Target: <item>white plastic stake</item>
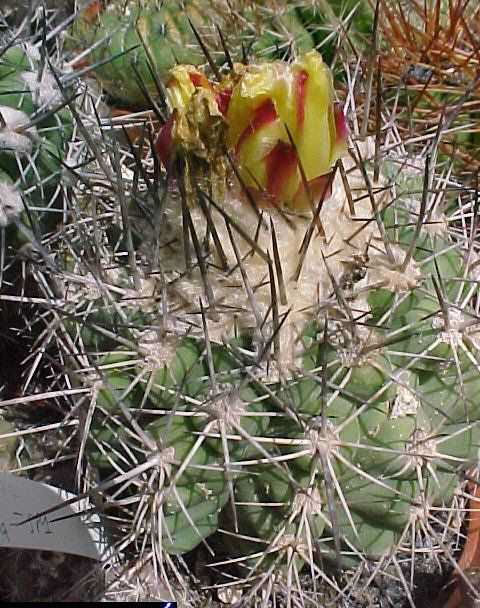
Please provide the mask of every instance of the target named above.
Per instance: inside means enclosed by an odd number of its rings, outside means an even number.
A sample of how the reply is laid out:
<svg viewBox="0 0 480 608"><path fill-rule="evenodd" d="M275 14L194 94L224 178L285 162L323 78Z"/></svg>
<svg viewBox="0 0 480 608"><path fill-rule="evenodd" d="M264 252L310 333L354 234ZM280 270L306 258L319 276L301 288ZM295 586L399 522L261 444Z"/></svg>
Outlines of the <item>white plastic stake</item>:
<svg viewBox="0 0 480 608"><path fill-rule="evenodd" d="M23 524L18 523L76 496L75 495L55 487L7 473L0 473L0 547L41 550L48 550L79 555L99 560L105 548L102 538L99 516L91 513L81 515L77 513L88 509L88 500L84 499Z"/></svg>

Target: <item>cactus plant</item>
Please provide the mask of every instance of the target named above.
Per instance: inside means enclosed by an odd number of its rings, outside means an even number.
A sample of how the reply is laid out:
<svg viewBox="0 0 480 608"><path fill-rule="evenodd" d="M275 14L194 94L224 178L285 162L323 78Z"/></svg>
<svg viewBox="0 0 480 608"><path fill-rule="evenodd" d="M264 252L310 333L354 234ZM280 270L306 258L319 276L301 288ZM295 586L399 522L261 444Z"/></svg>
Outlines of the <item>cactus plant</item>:
<svg viewBox="0 0 480 608"><path fill-rule="evenodd" d="M32 44L12 41L0 49L0 111L2 124L0 130L1 147L0 162L0 186L3 191L0 226L12 225L7 232L16 235L11 242L17 248L22 242L40 239L44 232L53 228L61 218L61 206L60 181L62 170L61 162L66 150L66 146L72 135L73 125L63 92L48 63L48 57Z"/></svg>
<svg viewBox="0 0 480 608"><path fill-rule="evenodd" d="M92 418L85 452L104 475L114 473L119 486L111 498L112 508L135 503L132 527L126 526L122 546L149 536L157 559L173 568L172 557L202 546L235 569L234 579L223 584L244 587L243 606L288 587L287 603L303 594L298 582L303 567L336 590L339 583L317 565L317 558L350 572L371 560L379 560L386 572L395 567L397 557L435 518L435 513L459 499L459 470L477 456L479 410L474 397L479 387L475 312L469 303L474 292L466 278L473 260L462 241L451 237L446 216L434 206L429 159L401 179L396 176L406 158L395 156L381 161L381 181L373 182L373 145L354 145L351 158L343 157L342 168L348 187L338 169L329 198L320 204L316 194L313 210L289 202L288 189L279 192L275 203L260 213L240 187L230 187L223 203L200 191L193 207L169 193L161 232L146 221L156 213L146 198L136 228L145 238L134 249L139 275L135 284L118 289L117 307L126 314L122 330L110 321L101 296L94 303L105 311L103 317L84 317L94 331L112 332L106 354L98 356L92 351L97 377ZM232 85L248 91L245 74L256 74L257 66L248 67ZM237 172L244 183L250 172L237 153ZM236 114L225 112L225 138L235 124ZM310 102L306 111L334 111L332 98L324 108ZM189 247L199 261L185 266L185 249ZM151 263L152 242L157 249L158 279ZM146 294L157 294L162 307L161 315ZM313 156L298 147L301 166ZM320 123L319 136L329 137L327 123ZM104 287L114 295L108 277L102 277ZM330 168L315 157L322 174ZM258 137L250 146L264 145Z"/></svg>
<svg viewBox="0 0 480 608"><path fill-rule="evenodd" d="M437 167L435 146L421 150L397 139L394 119L386 115L385 141L360 138L353 109L356 76L345 66L351 89L345 108L351 127L348 142L327 69L313 50L287 63L253 62L214 79L194 64L175 66L163 83L172 116L156 139L150 135L151 153L146 159L133 144L123 150L102 123L87 133L88 161L94 153L97 164L79 172L81 184L71 202L72 220L50 245L62 267L62 306L49 312L49 330L67 364L65 395L78 396L71 413L81 419L79 460L98 481L89 487L104 498L103 510L117 555L126 559L151 561L165 584L186 589L185 567L206 560L217 599L239 592L236 606L355 604L359 579L370 589L381 579L390 581L398 605L413 605L418 572L452 562L465 504L462 477L478 454L480 412L476 397L479 388L476 290L475 195ZM318 93L302 95L302 86L285 91L303 68ZM272 120L254 122L260 105L268 104ZM42 268L46 298L52 298L48 290L52 269ZM283 178L289 159L295 168L293 185ZM305 121L298 120L297 101L304 100ZM321 191L312 186L323 177Z"/></svg>
<svg viewBox="0 0 480 608"><path fill-rule="evenodd" d="M477 131L479 87L477 69L479 54L475 41L480 32L479 10L477 5L455 0L449 3L437 0L423 4L415 0L409 0L402 4L395 2L385 2L379 12L378 42L381 59L380 64L385 95L399 95L399 127L407 132L428 135L434 134L440 120L452 130L444 134L440 143L440 151L453 160L456 170L467 176L478 169L478 135Z"/></svg>

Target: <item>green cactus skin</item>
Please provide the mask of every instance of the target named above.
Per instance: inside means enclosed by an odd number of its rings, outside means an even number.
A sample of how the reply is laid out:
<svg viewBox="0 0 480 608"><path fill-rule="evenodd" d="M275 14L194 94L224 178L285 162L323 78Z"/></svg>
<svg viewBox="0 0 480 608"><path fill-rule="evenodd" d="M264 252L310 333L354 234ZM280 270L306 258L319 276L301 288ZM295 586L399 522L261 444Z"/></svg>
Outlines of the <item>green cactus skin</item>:
<svg viewBox="0 0 480 608"><path fill-rule="evenodd" d="M97 22L92 25L79 19L72 32L73 44L86 48L106 38L106 43L99 46L89 54L89 64L103 63L95 71L105 90L118 99L128 102L133 105L147 103L137 82L137 77L147 84L148 92L154 96L158 95L152 71L161 80L165 78L169 69L178 62L199 65L204 62L204 57L200 49L192 49L189 44L192 40L192 34L187 15L176 8L160 7L146 8L131 7L125 14L112 10L100 14ZM162 42L168 34L169 44ZM150 66L150 58L154 63Z"/></svg>
<svg viewBox="0 0 480 608"><path fill-rule="evenodd" d="M228 499L228 493L224 475L222 469L214 470L201 468L210 465L215 466L217 460L214 453L206 443L196 450L186 470L176 481L175 485L168 486L164 484L163 489L167 496L163 509L167 531L163 533L166 540L163 547L168 553L186 553L198 545L201 540L211 535L218 528L218 515ZM162 446L163 450L173 449L172 461L183 462L192 451L197 439L186 418L174 417L163 417L146 428ZM172 467L172 477L176 467Z"/></svg>
<svg viewBox="0 0 480 608"><path fill-rule="evenodd" d="M474 397L480 388L480 380L473 366L463 371L461 393L458 384L458 374L449 366L439 373L433 366L411 368L407 382L417 401L410 410L402 412L396 385L387 379L400 369L388 362L388 355L350 367L343 365L331 344L321 342L316 346L322 365L304 378L282 386L271 385L270 390L277 398L248 403L256 394L254 387L240 391L247 416L244 424L240 413L236 423L243 429L243 437L229 441L229 454L233 462L261 456L258 446L248 445L253 437L270 437L273 445L267 449L271 461L260 465L239 467L235 498L242 506L237 509L238 520L246 525L245 533L270 544L284 524L294 496L300 488L308 489L313 478L322 501L317 534L328 528L328 514L320 454L329 437L338 443L338 447L324 448L323 455L331 460L332 471L339 481L344 502L338 496L335 511L339 519L336 524L343 540L367 555L378 556L391 548L407 525L414 507L427 499L436 504L449 504L458 477L450 459L464 461L474 457L480 441L480 409ZM164 447L174 446L176 460L182 462L189 455L202 431L208 434L195 451L177 485L182 487L205 482L226 483L222 470L202 471L202 465L223 466L224 451L220 439L209 438L209 422L224 419L212 405L202 413L202 406L192 409L193 402L208 400L209 382L204 348L192 339L178 346L173 361L153 374L148 401L153 408L173 409L172 414L163 414L144 428ZM99 391L97 407L114 411L113 389L122 394L133 381L122 366L108 376L108 388ZM214 345L216 374L227 373L228 383L238 383L241 377L234 371L236 366L226 347ZM132 408L145 398L138 384L123 403ZM277 403L287 403L303 422L299 424L283 416ZM215 530L203 520L212 513L206 507L198 521L209 534ZM183 540L167 546L172 553L182 552L178 547L196 545ZM102 430L96 437L113 446L111 435ZM104 364L124 361L126 357L119 353L109 357ZM312 368L312 351L311 347L305 354L305 369ZM227 501L226 493L215 509L215 518ZM288 525L284 534L295 534L296 526ZM268 507L268 502L284 503L284 508ZM418 348L406 353L416 361ZM449 352L435 355L448 362ZM277 417L267 418L265 412L277 412ZM105 459L95 459L98 465L107 466ZM178 526L188 528L181 515ZM235 405L229 400L230 414ZM275 447L276 438L282 442ZM421 481L418 466L422 469Z"/></svg>
<svg viewBox="0 0 480 608"><path fill-rule="evenodd" d="M290 0L286 2L237 0L233 4L220 0L146 0L110 0L104 9L94 17L89 13L80 13L67 38L67 46L75 51L91 48L88 60L105 91L118 103L132 107L150 107L142 88L154 99L160 95L158 81L165 83L170 69L179 64L209 67L205 54L190 24L189 19L219 69L228 61L217 29L211 26L216 23L227 43L228 54L233 61L287 59L315 48L319 48L328 63L336 53L336 42L341 30L332 31L331 18L337 27L347 15L355 20L355 28L351 28L350 34L360 48L364 43L361 37L372 32L373 14L365 0L322 3L303 2Z"/></svg>
<svg viewBox="0 0 480 608"><path fill-rule="evenodd" d="M77 296L76 313L65 322L74 341L95 365L94 381L86 376L82 385L94 387L94 408L86 448L87 460L98 469L101 480L129 478L112 500L141 505L133 520L156 538L155 550L159 556L182 556L202 546L230 565L246 586L256 575L285 582L315 567L317 556L328 567L354 572L365 560L378 563L404 550L412 529L422 530L429 518L458 501L460 471L476 459L480 442L480 421L477 326L473 309L468 305L469 284L460 279L465 276L466 254L443 227L415 229L417 215L405 192L419 188L414 179L398 189L395 201L379 213L396 262L376 253L383 237L373 232L376 245L359 276L342 301L330 300L327 319L322 312L311 316L298 335L298 357L283 374L272 374L260 357L254 333L219 322L224 335L206 340L201 324L213 331L216 322L205 316L185 330L172 329L172 319L163 327L156 303L143 304L142 294L155 292L151 285L132 288L127 264L119 263L113 279L102 277L111 301L99 293L87 302ZM174 295L181 285L194 293L194 272L172 280L169 307L181 307ZM142 260L143 250L140 243L135 251ZM73 264L69 272L83 272ZM113 225L105 222L105 235Z"/></svg>
<svg viewBox="0 0 480 608"><path fill-rule="evenodd" d="M216 438L207 436L198 443L198 437L204 432L213 434L219 430L215 424L216 407L214 403L203 411L199 408L196 416L191 416L189 408L192 402L208 402L211 391L208 369L203 352L204 348L200 342L187 338L178 344L173 360L163 368L154 370L148 379L140 380L135 371L135 361L128 352L116 351L102 358L99 367L104 377L96 392L96 410L89 433L89 452L91 461L102 471L108 471L113 466L124 466L130 456L124 446L132 444L133 435L122 425L119 401L130 411L136 411L136 418L161 451L163 469L169 480L176 480L170 485L163 483L165 502L158 505L164 512L163 550L172 554L182 554L189 551L218 528L218 515L228 500L228 481L238 476L239 467L226 475L225 464L221 464L223 451ZM239 425L245 434L260 434L266 429L266 421L261 417L262 407L248 401L256 397L254 391L246 386L234 396L228 392L228 386L237 386L239 379L238 364L225 348L213 347L213 362L216 375L226 393L217 400L219 416L223 414L227 425ZM229 447L231 458L242 458L253 455L248 445L239 441ZM176 414L154 415L138 411L142 401L145 408L173 409ZM179 464L187 460L189 465L178 475ZM145 401L145 384L150 389L149 399ZM234 398L238 404L238 414L233 407ZM145 462L145 458L139 453L139 463Z"/></svg>

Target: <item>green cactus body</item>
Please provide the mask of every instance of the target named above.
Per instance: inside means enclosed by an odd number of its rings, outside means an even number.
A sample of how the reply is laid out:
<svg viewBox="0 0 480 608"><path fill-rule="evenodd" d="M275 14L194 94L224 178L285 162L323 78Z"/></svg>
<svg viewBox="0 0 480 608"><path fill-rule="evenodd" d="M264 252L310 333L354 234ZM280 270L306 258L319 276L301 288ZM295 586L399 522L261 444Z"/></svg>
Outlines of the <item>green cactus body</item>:
<svg viewBox="0 0 480 608"><path fill-rule="evenodd" d="M211 535L218 528L218 516L228 499L228 492L224 472L218 462L218 456L210 447L207 441L196 447L198 437L194 434L195 430L188 417L174 416L164 416L149 424L147 430L159 444L164 453L169 452L168 461L173 463L167 467L169 478L173 479L180 464L188 458L188 465L174 484L164 485L166 499L163 508L165 526L163 549L169 553L184 553L194 548L203 539Z"/></svg>
<svg viewBox="0 0 480 608"><path fill-rule="evenodd" d="M264 570L274 566L278 567L288 560L298 573L309 559L310 548L308 540L311 536L320 538L325 528L325 517L322 512L323 504L323 496L318 491L314 493L309 485L309 477L298 476L295 490L285 474L280 469L263 467L254 469L249 475L240 479L236 485L235 497L237 502L236 513L243 534L251 539L244 538L232 540L229 544L234 555L243 555L245 567Z"/></svg>
<svg viewBox="0 0 480 608"><path fill-rule="evenodd" d="M134 414L158 447L157 454L165 479L162 485L161 501L156 504L156 493L152 494L150 508L161 511L161 530L163 550L172 554L182 554L189 551L214 532L218 525L218 515L229 497L223 468L218 465L218 454L209 440L196 447L197 439L196 427L191 416L168 415L154 416L140 413ZM122 415L119 402L129 411L133 412L138 409L143 397L140 383L135 384L135 366L130 363L128 353L117 352L102 360L103 380L96 394L96 408L90 430L89 452L91 461L102 471L106 472L113 466L126 466L134 453L138 464L145 463L147 458L140 447L132 446L133 433L122 422ZM188 458L188 465L180 476L176 476L179 466Z"/></svg>
<svg viewBox="0 0 480 608"><path fill-rule="evenodd" d="M202 346L198 341L186 339L175 349L175 357L161 368L154 368L152 374L152 392L156 399L159 406L168 407L174 407L183 393L194 397L206 391L206 378L208 371L202 358Z"/></svg>
<svg viewBox="0 0 480 608"><path fill-rule="evenodd" d="M199 488L196 492L188 488L188 497L182 497L181 504L187 510L188 516L180 507L180 500L178 506L172 502L167 504L164 520L165 525L168 531L164 531L163 549L169 554L185 554L197 546L201 540L208 537L218 529L218 514L226 503L228 496L226 490L211 483L198 484ZM177 492L182 488L176 487Z"/></svg>
<svg viewBox="0 0 480 608"><path fill-rule="evenodd" d="M466 293L457 280L463 269L463 257L443 235L431 235L422 228L405 272L399 271L414 231L404 231L405 241L395 249L395 265L383 256L372 257L368 271L358 284L358 296L352 294L352 310L364 310L367 304L370 324L356 326L338 306L326 327L321 316L305 324L301 335L300 364L292 375L273 380L256 369L252 333L222 342L206 342L196 337L158 337L159 356L139 345L139 354L130 354L130 365L123 365L121 351L114 355L121 364L108 375L110 388L101 388L96 405L103 411L96 437L105 448L111 443L110 459L121 463L122 443L129 435L121 430L116 438L111 429L120 426L107 416L123 418L115 402L118 398L132 411L163 454L170 449L168 459L162 461L165 472L162 540L165 551L177 555L191 550L220 528L226 534L224 543L249 572L266 571L274 565L282 573L300 572L317 542L327 559L336 559L332 535L340 545L344 567L353 565L361 554L374 560L396 549L425 508L446 508L458 488L458 466L476 457L480 439L475 336L466 322L452 311L451 325L441 324L446 307L450 312L455 298ZM446 302L439 301L432 274L437 272ZM103 453L96 464L106 472L110 467ZM206 319L212 333L216 322ZM399 202L401 214L410 219Z"/></svg>
<svg viewBox="0 0 480 608"><path fill-rule="evenodd" d="M95 71L106 91L116 98L134 104L145 104L146 100L137 82L138 77L147 84L147 89L154 98L158 95L153 74L161 80L165 79L169 69L178 62L199 65L204 62L204 57L200 49L192 48L192 34L188 20L188 14L166 6L162 8L131 8L125 14L112 10L99 14L98 21L93 25L80 21L75 27L72 33L74 40L87 47L106 38L105 43L97 47L89 56L89 62L93 64L102 63Z"/></svg>
<svg viewBox="0 0 480 608"><path fill-rule="evenodd" d="M255 403L256 393L248 385L238 391L238 364L228 350L212 344L214 370L223 392L213 402L209 399L212 390L208 366L205 359L205 345L197 340L187 338L178 342L172 360L162 367L154 367L150 356L150 380L146 379L146 372L138 373L138 358L127 352L117 351L102 358L99 367L103 378L95 393L96 407L90 431L89 453L91 461L104 473L114 466L125 466L132 454L136 454L139 463L145 463L148 457L131 443L135 434L122 423L123 416L119 403L135 417L158 447L158 453L166 479L163 485L163 501L160 506L163 510L163 549L170 554L182 554L192 549L218 528L218 517L228 498L228 483L239 476L242 467L235 464L236 460L253 456L255 451L242 437L261 435L268 425L268 419L264 418L262 405ZM229 440L229 451L225 454L218 436L223 434L240 433L238 440ZM156 414L155 409L164 410L172 409L172 414ZM234 395L227 388L232 385L236 386ZM188 465L178 474L179 469L185 461ZM148 396L144 393L146 386L150 388ZM233 461L227 465L226 457ZM204 401L209 407L202 407ZM130 454L125 448L129 445Z"/></svg>

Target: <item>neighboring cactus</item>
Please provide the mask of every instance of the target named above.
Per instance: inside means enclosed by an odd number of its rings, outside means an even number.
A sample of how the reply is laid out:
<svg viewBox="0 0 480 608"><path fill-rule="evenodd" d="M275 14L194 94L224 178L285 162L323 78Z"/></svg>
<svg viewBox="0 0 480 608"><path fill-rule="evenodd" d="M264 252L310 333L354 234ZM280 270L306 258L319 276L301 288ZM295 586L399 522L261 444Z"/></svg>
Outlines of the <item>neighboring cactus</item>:
<svg viewBox="0 0 480 608"><path fill-rule="evenodd" d="M40 51L29 43L11 42L0 53L0 114L1 118L0 133L0 187L4 195L0 204L0 226L16 223L8 232L17 235L11 242L16 248L23 242L42 236L45 231L53 229L61 219L61 198L59 187L62 170L61 162L65 155L67 144L72 135L73 129L72 119L68 109L64 107L66 102L64 95L49 66L47 56L41 56Z"/></svg>
<svg viewBox="0 0 480 608"><path fill-rule="evenodd" d="M165 82L170 69L179 64L208 67L206 52L217 70L230 61L286 59L327 44L332 55L336 37L322 25L323 8L313 6L311 2L256 2L236 0L234 8L224 0L168 0L160 2L156 0L127 1L112 0L104 6L95 0L80 13L73 27L67 43L74 49L90 49L84 60L90 65L105 90L113 99L130 106L149 107L148 95L155 99L161 94L161 83ZM331 7L327 11L336 18L339 36L344 26ZM351 2L350 19L356 7ZM366 17L366 10L363 6L360 12Z"/></svg>
<svg viewBox="0 0 480 608"><path fill-rule="evenodd" d="M478 5L456 0L450 2L436 1L421 6L418 0L406 0L400 4L394 0L386 0L380 9L378 35L384 96L398 96L398 126L406 132L421 134L434 133L440 120L451 129L442 139L439 146L446 159L453 160L456 171L468 176L475 176L480 166L478 129L480 89L478 77L478 66L480 54L476 41L480 34L480 23Z"/></svg>

